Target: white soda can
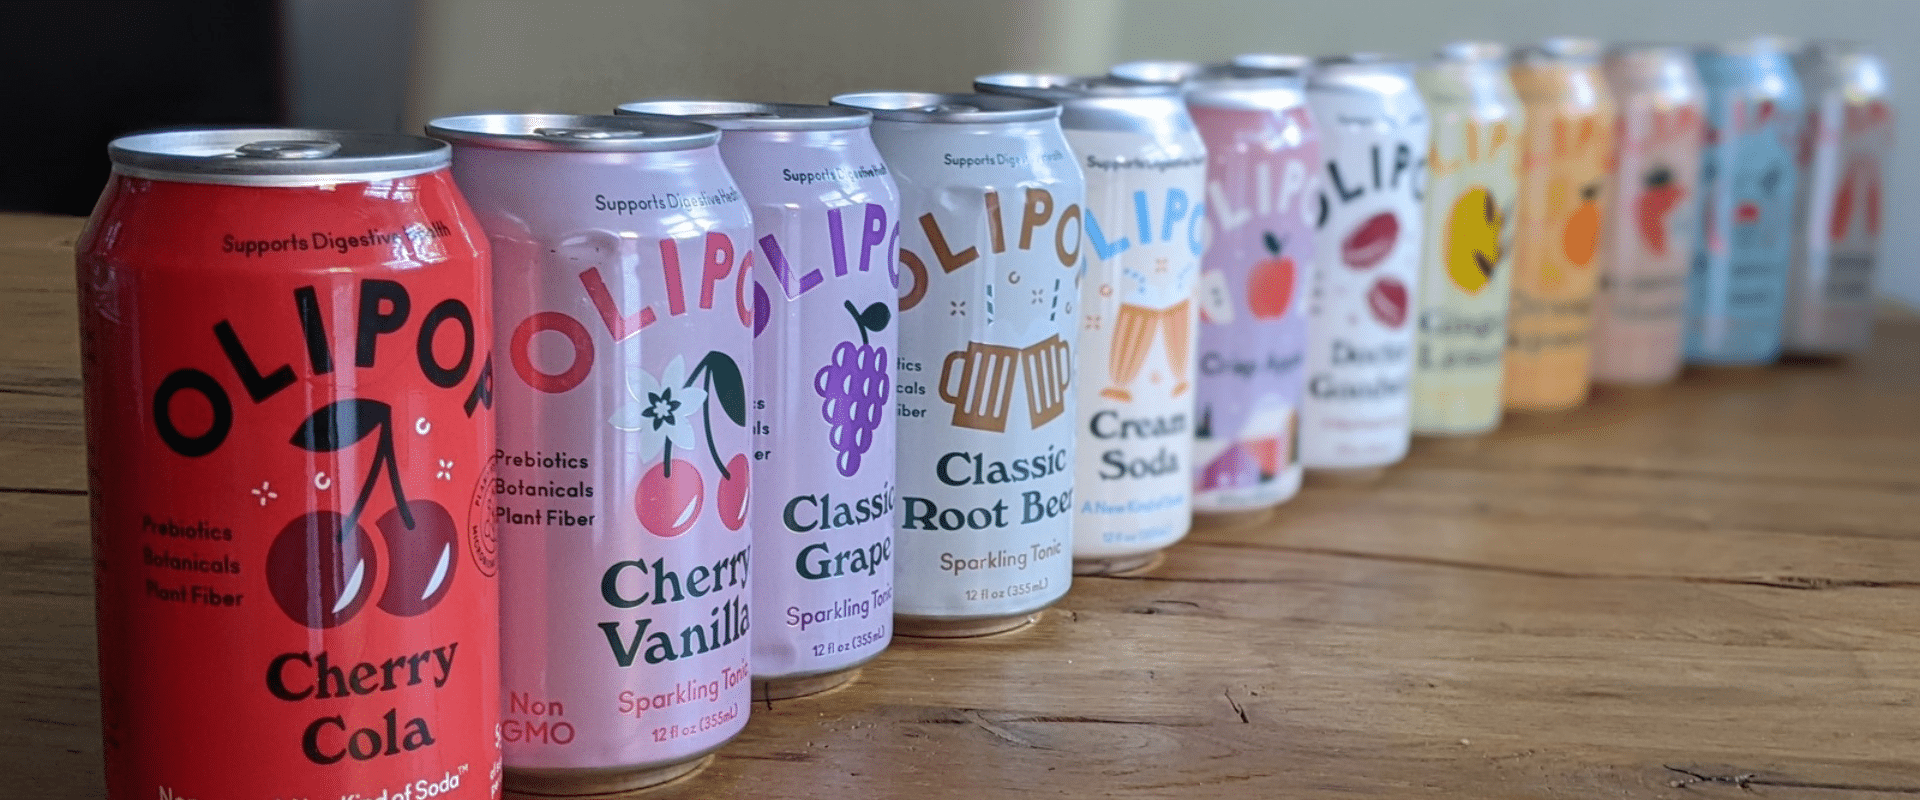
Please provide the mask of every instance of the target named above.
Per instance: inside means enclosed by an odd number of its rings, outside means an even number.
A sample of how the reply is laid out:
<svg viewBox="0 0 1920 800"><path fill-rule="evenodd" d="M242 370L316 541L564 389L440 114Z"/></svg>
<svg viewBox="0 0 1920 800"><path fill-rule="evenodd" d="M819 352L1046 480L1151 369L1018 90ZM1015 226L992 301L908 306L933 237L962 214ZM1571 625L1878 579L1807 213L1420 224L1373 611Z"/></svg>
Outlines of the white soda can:
<svg viewBox="0 0 1920 800"><path fill-rule="evenodd" d="M1893 115L1889 106L1886 71L1879 58L1860 44L1822 41L1811 44L1793 57L1809 110L1799 157L1802 173L1786 324L1786 349L1808 355L1832 355L1862 351L1870 342L1887 162L1893 147Z"/></svg>
<svg viewBox="0 0 1920 800"><path fill-rule="evenodd" d="M692 769L744 727L751 703L748 641L751 540L747 504L751 475L747 380L752 368L751 222L747 205L721 160L714 127L673 119L535 114L484 114L434 120L428 132L455 143L454 174L493 243L496 296L498 446L495 488L501 567L505 789L520 795L562 796L613 793L663 782Z"/></svg>
<svg viewBox="0 0 1920 800"><path fill-rule="evenodd" d="M1021 627L1066 593L1071 581L1074 493L1073 368L1085 184L1058 125L1058 104L1004 96L877 92L837 96L833 103L874 113L873 137L901 191L899 333L896 397L900 439L897 474L895 622L902 635L953 637L982 635Z"/></svg>
<svg viewBox="0 0 1920 800"><path fill-rule="evenodd" d="M1409 306L1417 291L1423 240L1422 211L1430 130L1426 108L1412 81L1407 63L1370 56L1346 56L1318 60L1308 83L1309 103L1322 132L1327 171L1321 182L1321 213L1309 332L1307 393L1302 407L1301 458L1308 471L1344 471L1370 474L1405 457L1410 440L1410 392L1414 333Z"/></svg>
<svg viewBox="0 0 1920 800"><path fill-rule="evenodd" d="M753 675L756 699L781 699L819 692L845 682L889 644L892 626L894 475L897 418L892 409L893 357L899 352L896 316L898 191L870 136L871 115L857 109L741 102L660 100L622 104L619 113L673 114L722 128L721 153L752 210L756 236L754 385L756 496L751 510L757 558L764 566L753 586Z"/></svg>
<svg viewBox="0 0 1920 800"><path fill-rule="evenodd" d="M1207 232L1205 212L1206 149L1178 87L1108 78L1007 73L976 78L976 90L1053 100L1062 104L1062 127L1086 178L1084 277L1080 292L1079 412L1074 559L1077 574L1112 573L1143 567L1189 531L1192 512L1192 450L1197 306L1193 301Z"/></svg>

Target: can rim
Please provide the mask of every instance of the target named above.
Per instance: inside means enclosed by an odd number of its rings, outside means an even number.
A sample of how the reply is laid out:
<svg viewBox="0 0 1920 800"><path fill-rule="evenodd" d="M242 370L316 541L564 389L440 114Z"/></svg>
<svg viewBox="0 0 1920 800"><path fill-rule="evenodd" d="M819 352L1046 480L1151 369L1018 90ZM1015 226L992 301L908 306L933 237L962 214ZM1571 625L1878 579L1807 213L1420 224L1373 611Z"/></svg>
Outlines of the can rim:
<svg viewBox="0 0 1920 800"><path fill-rule="evenodd" d="M1410 72L1413 66L1412 60L1392 54L1372 52L1358 52L1354 53L1324 56L1313 59L1313 73L1359 70L1394 70L1404 72Z"/></svg>
<svg viewBox="0 0 1920 800"><path fill-rule="evenodd" d="M436 138L459 144L511 150L578 152L652 152L696 149L713 145L721 136L717 127L675 117L641 114L620 116L525 113L480 113L436 118L427 125L426 131Z"/></svg>
<svg viewBox="0 0 1920 800"><path fill-rule="evenodd" d="M1020 96L993 94L874 91L842 94L831 97L831 105L866 110L877 120L930 123L1009 123L1058 119L1062 107L1056 102Z"/></svg>
<svg viewBox="0 0 1920 800"><path fill-rule="evenodd" d="M973 82L973 88L981 93L1009 94L1059 102L1097 98L1169 97L1179 94L1179 86L1175 84L1138 82L1104 75L1086 76L1031 72L1003 72L977 76Z"/></svg>
<svg viewBox="0 0 1920 800"><path fill-rule="evenodd" d="M1505 64L1509 61L1510 48L1502 43L1489 40L1459 40L1446 43L1435 51L1434 58L1438 62L1457 64Z"/></svg>
<svg viewBox="0 0 1920 800"><path fill-rule="evenodd" d="M1701 51L1728 56L1751 56L1784 55L1799 51L1804 43L1791 37L1776 35L1757 35L1711 43L1700 48Z"/></svg>
<svg viewBox="0 0 1920 800"><path fill-rule="evenodd" d="M1210 71L1226 69L1227 65L1211 65L1189 60L1165 59L1148 59L1118 63L1109 68L1107 76L1115 79L1139 83L1160 84L1185 84L1207 77Z"/></svg>
<svg viewBox="0 0 1920 800"><path fill-rule="evenodd" d="M116 171L142 178L239 185L310 185L395 179L442 169L450 162L451 151L444 142L409 134L280 127L183 127L144 131L115 138L108 144L108 155Z"/></svg>
<svg viewBox="0 0 1920 800"><path fill-rule="evenodd" d="M1572 36L1556 36L1545 38L1533 44L1515 48L1516 60L1525 63L1548 62L1566 64L1584 64L1597 62L1605 50L1603 43L1595 38Z"/></svg>
<svg viewBox="0 0 1920 800"><path fill-rule="evenodd" d="M1228 63L1233 69L1246 73L1257 74L1303 75L1313 70L1314 60L1307 55L1279 53L1245 53L1233 57Z"/></svg>
<svg viewBox="0 0 1920 800"><path fill-rule="evenodd" d="M660 98L622 103L614 111L617 116L647 114L688 119L724 130L802 131L852 130L870 127L874 115L862 109L821 105L681 98Z"/></svg>

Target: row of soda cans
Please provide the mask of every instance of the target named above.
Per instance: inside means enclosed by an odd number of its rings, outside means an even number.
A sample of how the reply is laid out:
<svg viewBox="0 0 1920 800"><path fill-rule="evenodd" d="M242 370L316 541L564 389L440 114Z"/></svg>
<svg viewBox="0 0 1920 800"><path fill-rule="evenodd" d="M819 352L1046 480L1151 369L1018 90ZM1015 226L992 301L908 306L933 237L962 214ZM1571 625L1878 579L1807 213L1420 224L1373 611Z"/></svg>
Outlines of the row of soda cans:
<svg viewBox="0 0 1920 800"><path fill-rule="evenodd" d="M616 115L484 114L435 119L427 137L284 129L166 130L116 140L113 176L77 249L110 797L573 795L624 790L681 775L743 729L752 699L805 695L840 684L899 633L955 638L1017 628L1066 593L1073 574L1137 569L1186 533L1194 513L1261 511L1295 494L1304 469L1377 469L1403 457L1411 433L1484 432L1509 408L1569 408L1598 380L1660 382L1682 361L1765 362L1787 346L1836 353L1864 343L1888 119L1878 65L1857 49L1817 46L1794 63L1769 40L1694 51L1560 40L1521 50L1462 43L1419 66L1383 58L1247 56L1221 66L1141 61L1095 79L1012 73L979 78L976 94L852 93L823 106L694 101L633 102Z"/></svg>

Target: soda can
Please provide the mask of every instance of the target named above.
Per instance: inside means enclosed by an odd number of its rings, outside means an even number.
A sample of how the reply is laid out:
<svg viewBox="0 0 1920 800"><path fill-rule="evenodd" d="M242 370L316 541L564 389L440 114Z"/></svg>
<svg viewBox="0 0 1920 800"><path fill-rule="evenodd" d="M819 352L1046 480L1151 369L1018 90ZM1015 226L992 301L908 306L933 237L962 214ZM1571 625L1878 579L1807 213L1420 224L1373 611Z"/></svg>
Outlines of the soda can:
<svg viewBox="0 0 1920 800"><path fill-rule="evenodd" d="M504 750L508 791L548 796L610 793L655 784L693 770L744 726L748 714L751 526L746 516L752 449L748 413L753 311L749 211L717 151L718 129L676 119L545 114L480 114L435 119L427 131L454 144L454 172L493 244L499 373L495 394L500 411L495 497L502 557Z"/></svg>
<svg viewBox="0 0 1920 800"><path fill-rule="evenodd" d="M1414 334L1410 312L1420 276L1424 200L1431 129L1425 105L1413 83L1410 63L1376 55L1360 54L1319 59L1308 80L1309 106L1321 129L1326 166L1318 197L1315 267L1309 313L1306 392L1301 409L1300 451L1305 469L1367 479L1405 456L1409 445Z"/></svg>
<svg viewBox="0 0 1920 800"><path fill-rule="evenodd" d="M1076 369L1082 379L1078 391L1076 487L1078 491L1073 552L1076 574L1103 574L1143 568L1188 532L1192 520L1194 409L1195 290L1205 245L1206 148L1176 86L1100 78L1007 72L974 79L976 91L1049 99L1062 104L1061 125L1086 177L1085 247L1080 296L1080 332Z"/></svg>
<svg viewBox="0 0 1920 800"><path fill-rule="evenodd" d="M1552 412L1577 406L1585 401L1591 382L1593 302L1603 264L1601 233L1610 193L1615 106L1600 66L1601 46L1590 39L1556 38L1519 50L1510 71L1527 118L1514 246L1515 275L1509 317L1503 395L1508 409Z"/></svg>
<svg viewBox="0 0 1920 800"><path fill-rule="evenodd" d="M1205 213L1208 243L1196 292L1200 321L1197 345L1194 450L1194 508L1205 515L1267 510L1297 494L1302 474L1296 447L1307 335L1306 302L1311 285L1321 161L1319 133L1306 106L1302 74L1243 77L1231 67L1183 62L1134 62L1113 67L1112 75L1131 80L1180 84L1208 154Z"/></svg>
<svg viewBox="0 0 1920 800"><path fill-rule="evenodd" d="M893 357L900 352L896 317L899 192L870 135L872 115L859 109L747 102L659 100L622 104L618 112L663 114L693 119L722 129L720 151L752 211L756 240L753 394L755 498L749 509L757 555L775 567L755 578L751 617L768 622L754 632L752 666L756 700L784 699L819 692L847 681L890 643L893 609L894 470L898 424L893 407Z"/></svg>
<svg viewBox="0 0 1920 800"><path fill-rule="evenodd" d="M1893 118L1888 102L1886 71L1880 59L1861 44L1844 42L1816 42L1801 50L1794 59L1809 111L1798 159L1801 177L1786 325L1786 349L1807 355L1832 355L1859 352L1870 343L1887 161L1893 146Z"/></svg>
<svg viewBox="0 0 1920 800"><path fill-rule="evenodd" d="M1460 42L1445 46L1415 76L1432 119L1432 139L1428 159L1430 173L1425 202L1425 244L1416 314L1417 343L1412 382L1412 424L1415 434L1448 436L1477 435L1491 430L1500 422L1506 323L1511 291L1511 224L1517 203L1521 139L1525 118L1509 77L1506 47L1484 42Z"/></svg>
<svg viewBox="0 0 1920 800"><path fill-rule="evenodd" d="M873 112L873 137L901 192L899 353L895 360L900 443L897 468L895 627L899 634L929 637L971 637L1022 627L1066 593L1071 583L1075 460L1073 358L1085 183L1060 129L1057 103L990 95L873 92L837 96L832 103Z"/></svg>
<svg viewBox="0 0 1920 800"><path fill-rule="evenodd" d="M1624 45L1609 50L1603 67L1617 106L1612 186L1603 234L1602 270L1595 298L1592 378L1600 383L1649 385L1667 382L1677 375L1682 362L1682 331L1685 319L1687 274L1701 202L1699 178L1704 133L1703 88L1687 49L1656 45Z"/></svg>
<svg viewBox="0 0 1920 800"><path fill-rule="evenodd" d="M416 136L302 129L258 128L153 132L118 138L109 147L112 175L76 248L108 798L418 796L489 798L499 794L498 584L489 459L493 450L491 298L487 243L449 173L446 145Z"/></svg>
<svg viewBox="0 0 1920 800"><path fill-rule="evenodd" d="M1735 365L1764 365L1776 361L1782 349L1788 278L1793 255L1798 174L1796 159L1806 106L1784 42L1768 38L1754 38L1696 50L1695 59L1706 88L1708 132L1701 177L1703 196L1702 224L1689 278L1685 350L1689 362Z"/></svg>

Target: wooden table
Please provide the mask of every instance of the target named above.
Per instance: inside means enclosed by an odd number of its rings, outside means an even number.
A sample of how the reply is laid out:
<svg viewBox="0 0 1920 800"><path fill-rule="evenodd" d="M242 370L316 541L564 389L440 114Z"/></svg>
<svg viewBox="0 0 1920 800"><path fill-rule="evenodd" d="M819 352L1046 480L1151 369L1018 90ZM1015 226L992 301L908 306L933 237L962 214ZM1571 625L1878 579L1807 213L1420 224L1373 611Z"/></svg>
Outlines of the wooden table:
<svg viewBox="0 0 1920 800"><path fill-rule="evenodd" d="M1439 797L1887 797L1920 793L1920 322L1908 316L1883 325L1876 350L1853 361L1691 374L1663 390L1603 391L1575 413L1511 418L1496 434L1474 442L1425 442L1375 486L1311 486L1269 523L1198 530L1146 575L1085 579L1035 627L995 638L942 643L900 640L849 689L756 708L746 733L707 769L650 797L901 798L1036 796ZM71 255L79 219L0 215L0 797L93 798L102 792Z"/></svg>

